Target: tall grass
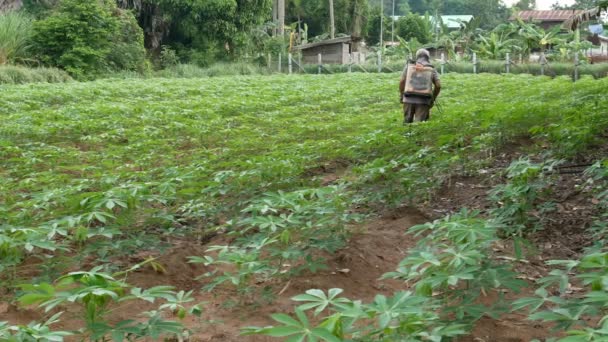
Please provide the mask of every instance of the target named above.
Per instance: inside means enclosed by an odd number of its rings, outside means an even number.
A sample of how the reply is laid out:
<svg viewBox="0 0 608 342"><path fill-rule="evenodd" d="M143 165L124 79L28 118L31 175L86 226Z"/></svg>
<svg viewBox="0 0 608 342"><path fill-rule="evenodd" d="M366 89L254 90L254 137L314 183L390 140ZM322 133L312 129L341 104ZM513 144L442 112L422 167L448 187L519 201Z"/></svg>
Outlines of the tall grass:
<svg viewBox="0 0 608 342"><path fill-rule="evenodd" d="M62 83L71 81L72 79L65 71L54 68L31 68L9 65L0 65L0 85L9 84L20 84L41 82L52 83Z"/></svg>
<svg viewBox="0 0 608 342"><path fill-rule="evenodd" d="M26 15L21 12L17 12L13 11L0 15L0 65L22 61L27 59L28 46L28 42L32 29L32 20Z"/></svg>
<svg viewBox="0 0 608 342"><path fill-rule="evenodd" d="M170 78L197 78L223 76L252 75L269 74L270 72L265 68L252 64L240 62L233 63L216 63L206 68L202 68L191 64L180 64L167 68L156 73L154 76Z"/></svg>

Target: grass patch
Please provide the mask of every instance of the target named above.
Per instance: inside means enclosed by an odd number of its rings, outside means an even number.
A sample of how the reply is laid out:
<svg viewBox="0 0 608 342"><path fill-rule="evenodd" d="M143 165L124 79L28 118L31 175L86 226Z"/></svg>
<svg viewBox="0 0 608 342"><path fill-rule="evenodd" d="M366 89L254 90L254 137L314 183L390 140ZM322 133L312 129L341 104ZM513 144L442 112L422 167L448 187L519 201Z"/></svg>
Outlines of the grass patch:
<svg viewBox="0 0 608 342"><path fill-rule="evenodd" d="M8 85L13 84L40 83L38 82L55 83L62 83L72 81L72 78L65 72L59 69L53 68L46 68L42 67L38 68L30 68L21 66L5 65L0 67L0 84Z"/></svg>

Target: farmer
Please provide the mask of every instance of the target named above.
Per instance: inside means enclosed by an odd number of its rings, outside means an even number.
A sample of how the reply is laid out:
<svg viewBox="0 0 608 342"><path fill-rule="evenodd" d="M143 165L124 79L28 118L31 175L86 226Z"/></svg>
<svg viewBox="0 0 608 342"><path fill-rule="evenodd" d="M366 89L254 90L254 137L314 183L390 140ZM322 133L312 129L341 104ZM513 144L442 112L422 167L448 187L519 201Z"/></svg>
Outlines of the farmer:
<svg viewBox="0 0 608 342"><path fill-rule="evenodd" d="M421 49L416 52L416 62L408 61L405 66L400 81L400 102L404 104L404 124L416 121L428 121L431 109L441 90L441 84L438 72L434 68L430 62L430 53L425 49Z"/></svg>

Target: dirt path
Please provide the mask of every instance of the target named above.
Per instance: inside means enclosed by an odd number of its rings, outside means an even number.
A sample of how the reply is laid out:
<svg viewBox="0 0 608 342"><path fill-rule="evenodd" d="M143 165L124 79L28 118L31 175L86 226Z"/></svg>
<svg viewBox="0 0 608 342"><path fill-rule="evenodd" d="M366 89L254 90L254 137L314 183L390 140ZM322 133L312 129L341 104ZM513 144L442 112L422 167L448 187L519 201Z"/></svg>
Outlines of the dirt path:
<svg viewBox="0 0 608 342"><path fill-rule="evenodd" d="M206 280L196 280L196 278L207 271L202 265L194 265L187 263L188 256L203 256L208 246L225 242L217 238L203 245L187 241L176 241L174 246L170 251L159 257L158 261L166 269L166 273L158 273L149 267L130 275L128 283L144 288L160 285L171 285L180 290L194 290L198 301L205 302L203 320L189 319L184 323L195 332L192 341L268 341L273 340L265 337L247 337L239 336L240 328L247 326L265 326L274 323L269 316L273 313L294 311L294 303L289 299L310 289L342 288L346 297L370 301L378 294L390 295L396 291L404 289L399 281L378 280L385 273L393 270L405 256L408 249L416 243L411 237L404 235L408 228L414 225L426 222L427 218L415 209L402 208L357 228L348 246L336 254L328 257L328 269L314 274L305 274L280 283L276 282L256 284L260 288L270 286L275 296L272 302L266 304L262 299L243 305L234 306L236 295L234 290L220 287L210 294L199 292ZM14 306L4 306L1 318L15 324L26 324L33 320L43 319L39 310L20 309ZM155 307L144 303L131 304L114 309L112 316L113 321L136 318L138 314ZM61 308L64 312L61 322L54 328L69 330L81 326L80 313L76 308ZM143 255L133 259L133 263L139 262Z"/></svg>

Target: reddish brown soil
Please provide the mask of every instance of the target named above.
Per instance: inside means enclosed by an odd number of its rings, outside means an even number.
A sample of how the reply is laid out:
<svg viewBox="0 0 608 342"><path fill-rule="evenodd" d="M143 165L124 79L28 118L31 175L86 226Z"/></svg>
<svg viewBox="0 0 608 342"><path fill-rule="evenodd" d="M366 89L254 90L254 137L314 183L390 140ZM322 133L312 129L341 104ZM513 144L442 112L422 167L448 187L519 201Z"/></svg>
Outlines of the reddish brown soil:
<svg viewBox="0 0 608 342"><path fill-rule="evenodd" d="M203 256L208 246L224 243L223 237L216 237L202 244L195 241L176 240L172 242L174 247L158 259L166 271L160 273L150 268L146 268L129 276L129 283L145 288L157 285L172 285L181 290L194 290L198 301L205 302L203 319L188 318L184 323L195 333L190 341L277 341L266 337L239 337L240 328L247 326L263 326L274 324L269 315L278 312L293 312L294 304L289 298L313 288L327 290L331 288L343 288L347 297L370 301L379 293L388 295L405 288L401 282L378 280L383 274L393 270L415 243L412 237L404 234L411 226L444 216L465 207L486 212L492 205L487 199L487 192L495 185L505 181L500 175L503 168L521 155L517 148L499 155L495 164L478 176L453 178L439 190L433 202L425 204L419 209L401 208L354 229L354 234L348 246L335 255L328 258L329 269L313 274L304 274L293 279L256 284L259 289L269 286L274 297L270 304L260 298L246 300L244 304L234 306L238 299L234 290L227 287L220 287L212 294L199 292L207 280L196 278L207 271L202 265L187 264L187 256ZM544 229L530 237L539 250L528 258L529 263L515 265L522 277L531 282L548 273L549 269L544 265L545 260L577 257L591 241L585 230L593 218L593 206L590 196L577 188L584 180L582 175L559 175L549 199L559 204ZM470 337L459 339L459 342L525 342L550 336L547 327L526 320L525 315L514 313L495 319L485 318L479 321ZM39 310L20 309L0 302L0 320L7 320L14 324L23 324L43 318ZM136 317L140 312L154 308L146 303L115 308L112 316L115 321ZM62 308L65 313L57 329L72 329L81 326L80 313L74 308ZM326 169L310 171L326 185L338 179L341 166L331 164ZM496 257L513 256L512 248L507 243L495 245ZM131 262L140 262L151 254L133 256ZM523 295L508 294L514 299ZM491 296L483 301L493 301ZM527 290L527 296L534 290Z"/></svg>
<svg viewBox="0 0 608 342"><path fill-rule="evenodd" d="M185 322L194 332L193 341L268 341L267 337L247 337L239 336L240 328L247 326L265 326L273 323L269 316L273 313L293 311L294 303L289 298L313 288L325 290L332 288L344 288L344 296L369 301L378 293L389 295L403 288L400 282L388 280L378 280L383 274L393 269L416 242L404 234L410 226L426 222L427 218L415 209L403 208L358 228L348 246L328 260L328 269L314 274L306 274L293 278L288 281L256 284L260 288L271 286L275 297L271 304L250 302L235 308L230 308L237 299L234 290L227 288L220 288L212 294L198 292L206 281L195 279L206 271L202 265L194 265L187 263L187 257L204 255L207 247L224 241L213 240L205 246L187 241L177 241L171 251L159 257L158 262L164 266L166 273L160 273L150 268L146 268L129 276L128 283L144 288L160 285L172 285L181 290L195 290L198 301L205 302L203 320L189 319ZM33 320L39 320L43 318L39 311L4 305L0 307L0 316L14 324L26 324ZM154 309L152 305L138 303L134 304L115 308L112 317L114 321L133 318L143 311ZM61 323L55 326L56 329L73 329L81 326L80 313L74 308L61 308L64 312ZM148 255L139 255L133 258L134 263L145 259Z"/></svg>
<svg viewBox="0 0 608 342"><path fill-rule="evenodd" d="M527 263L517 263L513 266L522 279L530 282L530 288L518 295L511 294L506 297L513 300L532 295L535 281L548 274L552 270L544 263L549 260L575 259L581 256L585 248L593 244L593 239L588 230L598 213L592 196L585 187L586 178L581 172L571 174L556 174L551 177L550 193L543 197L542 201L556 203L555 211L543 216L550 218L543 222L543 229L532 234L528 237L535 249L528 250L526 255ZM521 146L498 155L493 165L484 170L482 175L453 178L439 190L433 202L425 205L422 210L428 217L437 218L457 212L463 207L480 211L483 216L494 204L488 198L488 192L496 185L508 181L500 176L505 167L523 154ZM505 315L499 319L484 318L478 322L471 336L459 339L458 342L526 342L536 339L542 340L553 335L548 326L526 320L526 315L519 312ZM495 258L511 258L515 255L511 242L503 241L494 246ZM571 162L575 164L587 163L598 158L598 152Z"/></svg>

